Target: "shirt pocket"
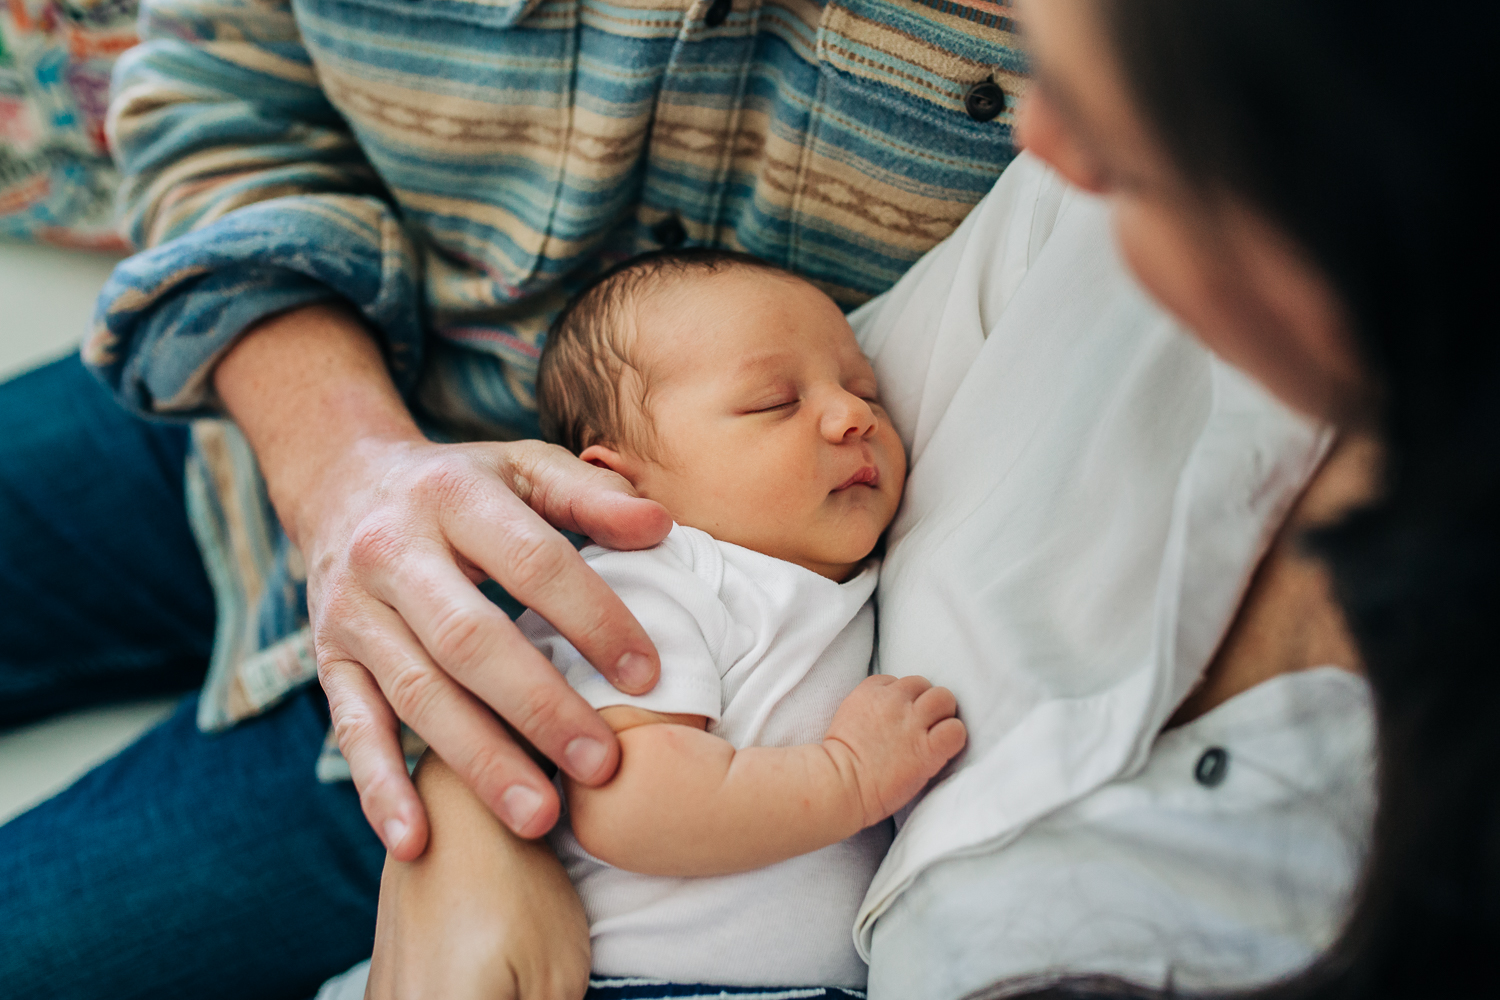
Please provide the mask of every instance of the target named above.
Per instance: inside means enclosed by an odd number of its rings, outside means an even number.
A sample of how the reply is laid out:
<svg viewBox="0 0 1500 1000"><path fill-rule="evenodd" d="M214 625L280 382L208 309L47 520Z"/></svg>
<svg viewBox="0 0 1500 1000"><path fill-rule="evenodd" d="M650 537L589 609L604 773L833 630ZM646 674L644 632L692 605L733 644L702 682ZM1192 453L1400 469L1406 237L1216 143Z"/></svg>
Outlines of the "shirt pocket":
<svg viewBox="0 0 1500 1000"><path fill-rule="evenodd" d="M847 307L887 289L921 255L952 232L1014 157L1013 112L1024 82L1025 64L1006 4L977 1L972 7L941 0L828 0L820 22L816 44L819 78L797 175L792 208L788 267L819 282ZM977 85L986 88L977 95L1003 101L994 117L978 121L969 108L984 112L984 102L968 97Z"/></svg>
<svg viewBox="0 0 1500 1000"><path fill-rule="evenodd" d="M429 281L440 280L445 287L430 290L438 300L473 308L503 305L524 295L547 261L569 144L577 47L577 4L563 0L294 0L298 24L326 95L346 120L407 221L439 265L429 269Z"/></svg>

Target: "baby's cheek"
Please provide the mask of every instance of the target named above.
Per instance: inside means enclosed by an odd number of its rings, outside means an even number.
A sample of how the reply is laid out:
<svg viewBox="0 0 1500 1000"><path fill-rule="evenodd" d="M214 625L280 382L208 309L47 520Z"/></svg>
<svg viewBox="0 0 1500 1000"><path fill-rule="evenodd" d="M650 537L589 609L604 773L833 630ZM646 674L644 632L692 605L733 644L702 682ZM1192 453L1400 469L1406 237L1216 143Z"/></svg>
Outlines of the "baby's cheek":
<svg viewBox="0 0 1500 1000"><path fill-rule="evenodd" d="M813 504L808 495L808 480L793 471L790 475L784 472L760 470L759 474L736 477L723 495L722 510L743 535L757 540L788 539L808 527L813 517Z"/></svg>
<svg viewBox="0 0 1500 1000"><path fill-rule="evenodd" d="M904 453L898 450L893 474L885 478L882 483L882 497L886 501L885 518L887 524L894 518L900 504L905 484L905 473L906 469Z"/></svg>
<svg viewBox="0 0 1500 1000"><path fill-rule="evenodd" d="M881 517L880 531L884 532L894 520L899 508L901 493L899 488L891 491Z"/></svg>

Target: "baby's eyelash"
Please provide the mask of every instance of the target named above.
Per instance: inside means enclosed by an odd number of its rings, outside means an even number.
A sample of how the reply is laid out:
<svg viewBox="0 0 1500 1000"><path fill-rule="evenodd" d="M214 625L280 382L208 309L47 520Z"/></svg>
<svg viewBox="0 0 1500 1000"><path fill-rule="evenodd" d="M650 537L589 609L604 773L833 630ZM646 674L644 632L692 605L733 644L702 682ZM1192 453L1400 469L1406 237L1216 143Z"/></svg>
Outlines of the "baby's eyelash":
<svg viewBox="0 0 1500 1000"><path fill-rule="evenodd" d="M747 412L754 413L759 413L774 412L788 407L800 402L800 398L788 400L772 405L751 410Z"/></svg>

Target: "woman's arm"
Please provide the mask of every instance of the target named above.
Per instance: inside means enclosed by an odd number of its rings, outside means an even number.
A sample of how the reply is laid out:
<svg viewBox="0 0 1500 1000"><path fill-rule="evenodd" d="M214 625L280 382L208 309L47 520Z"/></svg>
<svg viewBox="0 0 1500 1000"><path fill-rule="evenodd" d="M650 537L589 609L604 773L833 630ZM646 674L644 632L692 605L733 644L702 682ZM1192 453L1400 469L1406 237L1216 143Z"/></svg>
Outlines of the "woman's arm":
<svg viewBox="0 0 1500 1000"><path fill-rule="evenodd" d="M429 751L413 776L432 822L429 850L416 862L387 861L381 884L379 913L367 996L373 1000L426 997L462 1000L579 1000L587 989L590 962L589 927L582 906L560 863L545 842L521 840L505 829L444 762Z"/></svg>
<svg viewBox="0 0 1500 1000"><path fill-rule="evenodd" d="M621 766L612 782L596 788L567 784L572 831L586 850L616 867L645 874L684 876L715 875L758 868L831 845L889 816L908 802L966 742L952 694L918 677L868 677L842 703L821 744L738 749L703 730L703 717L670 717L630 707L605 708L602 714L618 733L622 750Z"/></svg>

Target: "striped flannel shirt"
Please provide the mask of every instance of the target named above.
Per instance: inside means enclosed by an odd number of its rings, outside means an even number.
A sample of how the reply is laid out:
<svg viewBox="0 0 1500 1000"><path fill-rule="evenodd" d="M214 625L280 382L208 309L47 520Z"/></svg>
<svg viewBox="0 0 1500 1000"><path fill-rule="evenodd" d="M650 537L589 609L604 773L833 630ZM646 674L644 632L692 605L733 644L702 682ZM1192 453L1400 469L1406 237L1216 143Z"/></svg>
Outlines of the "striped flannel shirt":
<svg viewBox="0 0 1500 1000"><path fill-rule="evenodd" d="M426 429L447 439L534 436L533 375L547 324L568 293L601 266L664 243L723 246L751 252L808 277L848 309L889 287L912 262L953 230L1013 157L1012 114L1025 69L1006 0L458 0L145 0L140 25L143 42L117 64L108 129L124 177L121 198L127 232L142 251L121 265L104 290L83 356L135 410L194 422L187 478L190 514L217 595L217 634L199 724L212 731L262 711L315 676L302 558L281 531L246 440L219 414L208 374L244 329L276 311L337 295L357 308L381 341L393 375Z"/></svg>

